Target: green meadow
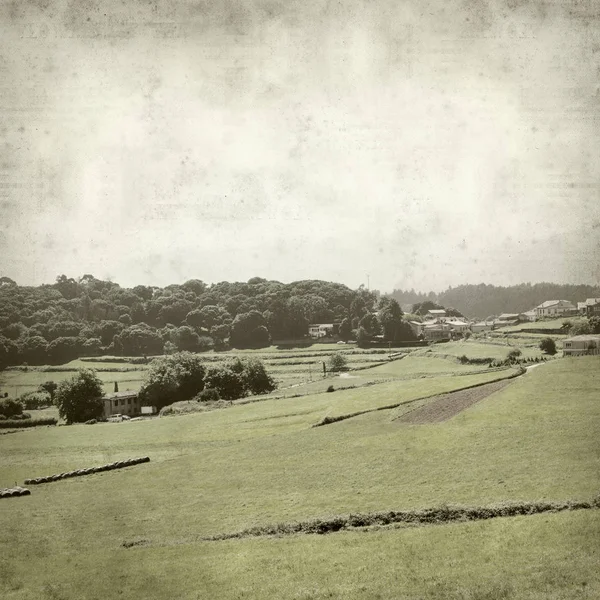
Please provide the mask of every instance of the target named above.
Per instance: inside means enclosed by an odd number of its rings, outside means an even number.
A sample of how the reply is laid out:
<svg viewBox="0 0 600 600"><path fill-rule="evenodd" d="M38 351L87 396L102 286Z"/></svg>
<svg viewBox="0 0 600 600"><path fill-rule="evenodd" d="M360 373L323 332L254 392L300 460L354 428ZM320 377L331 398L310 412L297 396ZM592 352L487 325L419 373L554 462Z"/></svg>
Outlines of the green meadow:
<svg viewBox="0 0 600 600"><path fill-rule="evenodd" d="M287 398L262 400L210 412L127 423L48 427L0 435L0 488L30 478L147 454L152 462L129 468L31 487L31 496L0 500L0 544L9 550L0 557L0 597L15 600L34 598L457 598L472 599L513 598L600 598L599 553L600 516L597 509L417 527L394 527L316 535L247 538L217 542L203 541L203 537L280 523L375 511L420 509L448 504L487 505L501 502L580 499L588 500L600 492L600 445L597 434L600 423L600 363L597 356L554 360L535 368L446 422L412 426L395 421L407 402L427 403L427 396L509 375L507 371L406 378L407 358L378 367L382 382L359 388ZM365 413L320 427L314 427L325 415L348 415L361 411Z"/></svg>

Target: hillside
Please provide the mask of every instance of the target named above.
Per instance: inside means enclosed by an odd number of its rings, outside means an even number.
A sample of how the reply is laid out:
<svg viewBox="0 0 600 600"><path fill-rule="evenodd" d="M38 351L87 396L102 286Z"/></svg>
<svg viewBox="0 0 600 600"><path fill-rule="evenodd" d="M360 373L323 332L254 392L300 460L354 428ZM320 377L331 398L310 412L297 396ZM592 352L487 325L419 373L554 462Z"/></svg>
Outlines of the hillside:
<svg viewBox="0 0 600 600"><path fill-rule="evenodd" d="M389 295L394 298L402 305L413 304L429 300L447 307L454 307L464 314L471 318L482 318L507 312L515 313L527 311L547 300L558 299L569 300L575 304L590 297L600 297L600 286L541 283L532 284L528 283L505 287L482 284L477 285L463 285L448 289L440 293L429 292L428 294L413 291L395 290Z"/></svg>

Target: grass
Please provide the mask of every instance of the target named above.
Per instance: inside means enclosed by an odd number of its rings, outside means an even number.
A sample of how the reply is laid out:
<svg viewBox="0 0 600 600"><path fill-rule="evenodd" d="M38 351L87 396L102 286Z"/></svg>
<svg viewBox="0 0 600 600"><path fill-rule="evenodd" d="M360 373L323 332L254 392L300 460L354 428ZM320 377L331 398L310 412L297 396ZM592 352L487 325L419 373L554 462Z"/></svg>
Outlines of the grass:
<svg viewBox="0 0 600 600"><path fill-rule="evenodd" d="M103 464L124 458L149 455L150 464L39 486L31 496L5 500L0 515L0 545L11 549L1 557L0 596L12 600L35 598L243 598L531 598L594 598L600 595L600 580L597 570L600 518L597 510L510 518L484 522L315 536L198 542L199 537L275 523L360 512L415 509L447 503L481 505L507 501L590 499L600 488L599 398L600 373L598 356L556 360L535 369L447 422L428 425L402 425L392 420L394 409L374 412L317 429L311 426L328 411L371 408L413 392L489 374L393 381L363 388L291 399L267 400L202 414L129 423L47 428L0 437L0 488L30 477ZM124 548L123 542L143 544Z"/></svg>
<svg viewBox="0 0 600 600"><path fill-rule="evenodd" d="M256 357L264 361L265 365L276 381L279 387L283 388L303 383L322 373L322 365L333 352L342 352L347 355L349 368L357 369L387 362L387 349L359 349L351 345L323 344L315 344L307 348L280 350L274 346L266 349L246 350L219 353L213 352L201 353L200 356L210 365L236 356L249 357ZM104 361L101 357L95 360L75 360L60 366L41 366L29 367L27 371L9 370L0 374L0 387L12 397L16 397L24 393L36 390L41 383L50 380L59 382L70 377L80 368L95 368L99 377L103 383L104 393L113 392L115 380L118 384L120 391L138 391L142 385L148 366L132 364L126 356L116 362L112 356L109 361Z"/></svg>
<svg viewBox="0 0 600 600"><path fill-rule="evenodd" d="M564 322L568 321L574 325L575 324L588 321L585 317L573 316L575 317L562 317L555 319L542 320L540 321L523 323L513 326L502 328L498 331L506 332L536 329L561 329Z"/></svg>
<svg viewBox="0 0 600 600"><path fill-rule="evenodd" d="M476 358L505 359L510 350L517 348L522 351L522 358L533 358L543 356L538 346L515 336L514 344L502 343L498 343L498 339L488 340L492 343L487 343L481 339L450 342L443 344L439 344L424 350L419 350L414 353L417 356L429 354L440 355L447 355L459 357L465 355L469 358Z"/></svg>

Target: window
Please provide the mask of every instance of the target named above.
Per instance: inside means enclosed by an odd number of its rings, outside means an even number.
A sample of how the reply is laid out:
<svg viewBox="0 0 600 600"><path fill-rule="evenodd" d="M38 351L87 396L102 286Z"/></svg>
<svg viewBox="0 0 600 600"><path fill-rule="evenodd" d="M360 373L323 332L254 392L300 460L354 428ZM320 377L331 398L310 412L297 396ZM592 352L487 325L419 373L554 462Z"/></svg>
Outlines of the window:
<svg viewBox="0 0 600 600"><path fill-rule="evenodd" d="M115 399L114 402L114 406L117 407L118 405L118 401L119 403L118 399Z"/></svg>
<svg viewBox="0 0 600 600"><path fill-rule="evenodd" d="M130 397L128 400L128 404L131 405L132 401Z"/></svg>

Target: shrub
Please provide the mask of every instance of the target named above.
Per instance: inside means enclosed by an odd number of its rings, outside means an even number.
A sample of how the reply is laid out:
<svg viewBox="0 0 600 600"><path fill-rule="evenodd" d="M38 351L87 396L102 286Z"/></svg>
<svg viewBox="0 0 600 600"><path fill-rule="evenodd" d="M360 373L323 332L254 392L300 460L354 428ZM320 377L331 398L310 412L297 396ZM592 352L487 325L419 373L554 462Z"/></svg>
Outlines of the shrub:
<svg viewBox="0 0 600 600"><path fill-rule="evenodd" d="M36 410L47 407L52 405L52 400L49 393L41 391L27 393L20 396L19 401L23 406L24 409L29 410Z"/></svg>
<svg viewBox="0 0 600 600"><path fill-rule="evenodd" d="M341 352L336 352L329 357L328 364L330 371L335 372L341 371L347 369L347 359Z"/></svg>
<svg viewBox="0 0 600 600"><path fill-rule="evenodd" d="M329 392L334 392L335 390L334 386L333 385L329 385L326 391Z"/></svg>
<svg viewBox="0 0 600 600"><path fill-rule="evenodd" d="M206 388L196 395L195 400L198 402L212 402L220 400L220 395L218 390L214 388Z"/></svg>
<svg viewBox="0 0 600 600"><path fill-rule="evenodd" d="M459 360L461 364L465 364L469 363L469 360L467 356L463 354L463 355L459 357ZM486 361L487 363L487 360Z"/></svg>
<svg viewBox="0 0 600 600"><path fill-rule="evenodd" d="M510 361L516 361L517 358L521 356L522 353L520 349L516 348L510 351L507 355L507 359Z"/></svg>
<svg viewBox="0 0 600 600"><path fill-rule="evenodd" d="M32 427L38 426L53 425L57 425L57 419L52 417L45 417L47 418L35 419L12 419L0 420L0 428L9 429Z"/></svg>
<svg viewBox="0 0 600 600"><path fill-rule="evenodd" d="M548 354L552 355L556 354L557 350L556 349L556 345L553 339L548 337L541 340L539 344L539 349Z"/></svg>
<svg viewBox="0 0 600 600"><path fill-rule="evenodd" d="M9 419L22 414L23 410L23 405L19 401L12 399L4 399L0 401L0 413Z"/></svg>

